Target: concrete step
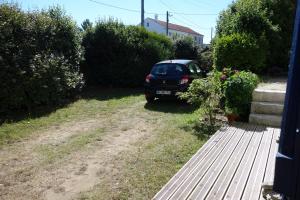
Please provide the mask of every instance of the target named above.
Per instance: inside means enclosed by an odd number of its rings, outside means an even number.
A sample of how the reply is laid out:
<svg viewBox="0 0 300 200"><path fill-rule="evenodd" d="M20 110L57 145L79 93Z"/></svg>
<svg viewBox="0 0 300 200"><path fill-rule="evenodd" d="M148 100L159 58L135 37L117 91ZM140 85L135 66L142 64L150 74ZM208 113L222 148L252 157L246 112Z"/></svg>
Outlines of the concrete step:
<svg viewBox="0 0 300 200"><path fill-rule="evenodd" d="M263 102L252 102L251 107L251 113L258 114L263 114L278 115L282 115L283 111L283 109L284 105L281 103Z"/></svg>
<svg viewBox="0 0 300 200"><path fill-rule="evenodd" d="M259 89L255 89L253 93L253 101L258 102L269 102L284 103L285 95L285 91L279 90L273 90Z"/></svg>
<svg viewBox="0 0 300 200"><path fill-rule="evenodd" d="M281 123L282 117L278 115L273 115L261 114L257 114L251 113L249 117L249 123L263 125L275 127L280 127L281 125Z"/></svg>

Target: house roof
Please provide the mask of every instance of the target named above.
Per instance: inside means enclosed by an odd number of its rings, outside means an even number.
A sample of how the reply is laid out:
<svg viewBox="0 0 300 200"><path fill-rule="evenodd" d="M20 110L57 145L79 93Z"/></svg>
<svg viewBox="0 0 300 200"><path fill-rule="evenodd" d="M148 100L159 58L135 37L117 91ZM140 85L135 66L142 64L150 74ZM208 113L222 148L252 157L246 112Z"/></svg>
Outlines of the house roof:
<svg viewBox="0 0 300 200"><path fill-rule="evenodd" d="M203 35L195 31L190 28L183 26L171 23L169 23L169 25L168 25L170 30L174 30L187 33L192 34L199 35ZM165 27L166 27L166 22L160 20L156 20L151 18L147 18L151 20L152 20L161 25Z"/></svg>

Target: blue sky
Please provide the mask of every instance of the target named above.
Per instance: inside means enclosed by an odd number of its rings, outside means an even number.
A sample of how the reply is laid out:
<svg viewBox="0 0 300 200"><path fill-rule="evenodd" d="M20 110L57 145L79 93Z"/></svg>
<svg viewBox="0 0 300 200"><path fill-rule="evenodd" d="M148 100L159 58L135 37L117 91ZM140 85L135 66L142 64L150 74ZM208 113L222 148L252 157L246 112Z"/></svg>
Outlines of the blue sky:
<svg viewBox="0 0 300 200"><path fill-rule="evenodd" d="M145 0L145 18L148 17L154 18L154 13L162 14L158 16L160 20L165 20L166 16L165 14L167 10L171 12L170 22L182 25L187 26L204 35L204 42L209 44L210 38L211 27L215 27L216 23L217 15L220 11L226 8L233 0ZM67 14L72 16L75 21L80 25L84 19L88 18L92 21L95 21L100 18L106 18L113 17L118 19L125 24L138 24L140 21L140 12L131 12L110 7L105 6L94 2L93 1L104 3L132 10L140 10L141 0L13 0L16 2L25 10L43 9L53 5L60 5L66 10ZM212 15L188 15L178 14L176 13L201 14L214 14Z"/></svg>

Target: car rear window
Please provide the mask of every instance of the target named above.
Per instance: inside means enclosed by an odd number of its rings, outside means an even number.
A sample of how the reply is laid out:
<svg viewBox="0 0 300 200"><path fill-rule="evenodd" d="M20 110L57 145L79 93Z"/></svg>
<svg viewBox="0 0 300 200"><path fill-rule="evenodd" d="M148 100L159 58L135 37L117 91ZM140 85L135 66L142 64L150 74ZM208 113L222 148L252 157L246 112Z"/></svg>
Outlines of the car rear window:
<svg viewBox="0 0 300 200"><path fill-rule="evenodd" d="M151 74L156 75L166 75L170 76L183 75L185 71L183 66L179 64L158 64L154 66L151 72Z"/></svg>

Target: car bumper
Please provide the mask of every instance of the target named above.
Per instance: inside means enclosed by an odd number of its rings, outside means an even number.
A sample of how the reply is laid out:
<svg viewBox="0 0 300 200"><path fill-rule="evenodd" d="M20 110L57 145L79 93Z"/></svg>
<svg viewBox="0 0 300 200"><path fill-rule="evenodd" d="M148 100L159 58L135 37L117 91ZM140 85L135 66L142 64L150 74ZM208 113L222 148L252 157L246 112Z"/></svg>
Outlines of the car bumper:
<svg viewBox="0 0 300 200"><path fill-rule="evenodd" d="M157 87L145 85L145 94L146 96L159 97L175 97L178 92L186 92L188 88L188 85L184 85L176 87L169 88L163 87ZM156 93L159 91L170 92L169 94L160 94Z"/></svg>

